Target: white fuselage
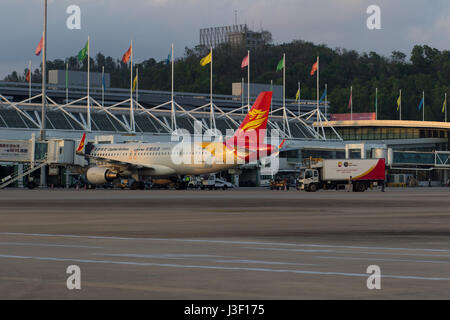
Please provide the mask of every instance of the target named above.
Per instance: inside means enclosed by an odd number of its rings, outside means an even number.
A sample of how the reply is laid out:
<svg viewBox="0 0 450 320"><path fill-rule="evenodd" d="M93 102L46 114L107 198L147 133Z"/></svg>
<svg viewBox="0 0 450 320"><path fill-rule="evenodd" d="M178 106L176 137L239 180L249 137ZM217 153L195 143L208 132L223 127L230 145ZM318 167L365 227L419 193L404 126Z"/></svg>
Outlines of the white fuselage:
<svg viewBox="0 0 450 320"><path fill-rule="evenodd" d="M98 144L91 150L90 154L96 161L99 166L104 167L120 167L120 163L127 163L140 168L147 173L144 175L155 176L194 175L211 173L220 171L235 167L236 163L227 164L219 161L212 153L205 149L200 147L196 148L188 148L190 151L183 151L180 162L180 149L176 147L178 143L138 143L134 144ZM233 151L222 148L227 154L228 152L232 155Z"/></svg>

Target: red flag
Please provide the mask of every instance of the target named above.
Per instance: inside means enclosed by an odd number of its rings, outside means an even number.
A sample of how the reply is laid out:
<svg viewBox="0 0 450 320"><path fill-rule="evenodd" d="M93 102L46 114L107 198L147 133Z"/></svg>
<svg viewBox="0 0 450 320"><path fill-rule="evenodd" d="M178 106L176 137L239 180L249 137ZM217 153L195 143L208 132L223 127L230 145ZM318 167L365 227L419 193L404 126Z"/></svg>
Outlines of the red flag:
<svg viewBox="0 0 450 320"><path fill-rule="evenodd" d="M318 62L316 62L312 67L312 69L310 73L311 76L315 75L314 74L318 69Z"/></svg>
<svg viewBox="0 0 450 320"><path fill-rule="evenodd" d="M30 82L31 78L31 73L29 69L26 75L26 82Z"/></svg>
<svg viewBox="0 0 450 320"><path fill-rule="evenodd" d="M36 56L39 56L42 50L43 46L44 38L42 37L37 47L35 52Z"/></svg>
<svg viewBox="0 0 450 320"><path fill-rule="evenodd" d="M130 46L130 47L127 51L123 56L122 58L122 62L127 63L129 62L131 55L132 50L132 46Z"/></svg>
<svg viewBox="0 0 450 320"><path fill-rule="evenodd" d="M249 62L249 57L248 55L242 60L241 67L242 69L248 66Z"/></svg>

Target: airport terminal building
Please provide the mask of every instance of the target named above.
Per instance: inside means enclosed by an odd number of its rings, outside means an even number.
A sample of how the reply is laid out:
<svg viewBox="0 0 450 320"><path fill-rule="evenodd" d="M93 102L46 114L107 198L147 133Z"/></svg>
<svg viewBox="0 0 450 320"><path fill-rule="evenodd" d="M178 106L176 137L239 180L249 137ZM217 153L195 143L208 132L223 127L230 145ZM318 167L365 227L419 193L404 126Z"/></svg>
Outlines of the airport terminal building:
<svg viewBox="0 0 450 320"><path fill-rule="evenodd" d="M19 177L8 186L23 186L29 173L40 178L42 185L68 187L78 175L70 168L87 164L86 160L74 154L75 148L83 132L87 132L88 140L97 143L156 142L169 142L173 132L183 128L193 133L195 122L200 123L203 130L216 129L225 134L227 129L236 129L248 111L247 98L242 95L214 95L212 105L209 94L174 92L173 97L171 92L141 90L130 99L130 90L109 88L105 93L99 88L91 88L88 99L84 86L72 86L66 91L64 86L52 83L47 91L46 110L46 141L40 141L42 110L41 85L35 85L30 89L27 84L21 83L0 82L0 180L7 178L4 182ZM387 158L389 183L404 185L413 176L419 185L432 182L435 186L445 184L449 176L450 165L449 138L450 125L443 122L369 120L347 121L328 121L328 104L322 103L318 113L316 101L308 100L297 101L288 99L284 105L278 97L274 97L267 130L276 129L286 141L280 154L280 167L277 176L295 179L306 158ZM221 173L224 177L241 186L265 186L274 175L262 174L259 165L255 164ZM257 95L251 94L251 102Z"/></svg>

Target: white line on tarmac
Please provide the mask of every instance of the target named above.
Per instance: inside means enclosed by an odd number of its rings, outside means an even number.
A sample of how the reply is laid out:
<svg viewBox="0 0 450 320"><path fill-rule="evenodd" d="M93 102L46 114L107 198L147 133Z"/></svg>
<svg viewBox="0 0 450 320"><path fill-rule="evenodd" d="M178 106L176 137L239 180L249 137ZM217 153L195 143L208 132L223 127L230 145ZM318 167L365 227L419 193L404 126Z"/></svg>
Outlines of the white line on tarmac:
<svg viewBox="0 0 450 320"><path fill-rule="evenodd" d="M247 247L246 249L258 250L279 251L295 252L308 253L318 253L322 252L324 253L347 254L358 254L377 255L400 256L416 256L435 257L439 257L450 258L450 255L439 255L427 254L405 253L372 252L356 251L347 251L325 250L313 250L282 248L255 248ZM417 250L421 251L420 249Z"/></svg>
<svg viewBox="0 0 450 320"><path fill-rule="evenodd" d="M135 258L139 258L162 259L185 259L206 258L234 258L236 257L222 256L215 255L199 254L106 254L94 253L92 255L99 256L116 257Z"/></svg>
<svg viewBox="0 0 450 320"><path fill-rule="evenodd" d="M180 242L201 243L212 244L210 243L223 244L257 245L269 245L294 246L320 248L338 248L349 249L394 250L414 251L437 252L450 252L450 250L446 249L420 248L404 248L357 246L331 245L307 244L279 243L256 242L252 241L237 241L217 240L195 239L178 239L174 238L170 239L162 238L137 238L123 237L103 236L81 235L50 234L20 233L16 233L0 232L0 235L13 236L23 236L46 237L80 238L81 239L120 240L145 241L165 241Z"/></svg>
<svg viewBox="0 0 450 320"><path fill-rule="evenodd" d="M398 259L390 259L372 258L366 257L368 258L363 258L345 257L341 257L321 256L316 256L315 258L323 259L327 259L342 260L342 261L349 260L356 260L375 261L396 262L409 262L420 263L441 264L450 264L450 261L429 260L418 260Z"/></svg>
<svg viewBox="0 0 450 320"><path fill-rule="evenodd" d="M71 245L53 244L33 243L29 243L11 242L0 242L0 245L13 246L26 246L45 247L56 247L75 248L82 248L99 249L103 249L103 247L97 246L91 246L75 245Z"/></svg>
<svg viewBox="0 0 450 320"><path fill-rule="evenodd" d="M0 255L0 258L11 259L31 260L64 262L79 263L84 263L118 265L150 266L157 267L170 267L175 268L198 269L220 270L233 271L249 271L260 272L283 273L288 273L310 275L344 276L351 277L360 277L367 278L369 274L336 272L326 272L303 270L277 269L258 268L240 267L213 266L199 265L164 264L156 263L144 263L124 261L115 261L95 260L64 258L28 256ZM412 280L441 281L450 281L450 278L436 277L408 276L409 275L382 275L381 278Z"/></svg>
<svg viewBox="0 0 450 320"><path fill-rule="evenodd" d="M250 264L257 264L276 265L288 265L307 266L317 266L317 264L297 263L282 262L270 261L249 260L247 260L241 259L243 260L214 260L214 262L223 263L230 263L245 264L243 263Z"/></svg>

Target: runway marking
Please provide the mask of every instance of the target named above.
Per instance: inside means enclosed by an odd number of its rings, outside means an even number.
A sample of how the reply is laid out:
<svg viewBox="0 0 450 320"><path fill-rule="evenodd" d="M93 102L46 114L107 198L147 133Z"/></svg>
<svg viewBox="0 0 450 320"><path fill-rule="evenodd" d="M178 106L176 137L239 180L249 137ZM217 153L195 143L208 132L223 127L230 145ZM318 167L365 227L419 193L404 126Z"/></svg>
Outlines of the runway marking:
<svg viewBox="0 0 450 320"><path fill-rule="evenodd" d="M105 247L95 246L73 245L52 244L48 244L30 243L10 242L9 242L0 242L0 245L15 246L28 246L47 247L57 247L76 248L81 248L98 249L102 249Z"/></svg>
<svg viewBox="0 0 450 320"><path fill-rule="evenodd" d="M151 263L120 261L91 260L89 259L63 258L48 257L28 256L2 255L0 254L0 258L13 259L47 261L78 263L107 264L143 266L166 267L176 268L195 269L221 270L232 271L251 271L260 272L283 273L287 273L311 275L342 276L368 278L367 274L361 273L329 272L302 270L278 269L257 268L243 267L211 266L201 265L189 265L173 264ZM400 275L382 275L382 278L410 280L442 281L450 281L450 278L436 277L408 276Z"/></svg>
<svg viewBox="0 0 450 320"><path fill-rule="evenodd" d="M265 261L251 260L247 260L241 259L243 260L214 260L214 262L223 263L235 263L240 264L238 263L258 264L277 265L289 265L308 266L317 266L317 264L299 263L280 262L272 261Z"/></svg>
<svg viewBox="0 0 450 320"><path fill-rule="evenodd" d="M346 260L364 260L375 261L396 262L408 262L421 263L442 264L450 264L450 261L429 260L417 260L397 259L391 259L371 258L364 258L344 257L334 257L320 256L316 256L316 258L325 259Z"/></svg>
<svg viewBox="0 0 450 320"><path fill-rule="evenodd" d="M317 266L317 264L297 263L282 262L272 261L263 261L255 260L239 259L236 257L226 256L222 256L202 254L102 254L94 253L90 255L96 256L119 257L138 258L161 259L188 260L194 258L229 258L227 259L210 259L210 261L221 263L243 263L256 264L279 265L298 265Z"/></svg>
<svg viewBox="0 0 450 320"><path fill-rule="evenodd" d="M139 258L143 258L166 259L179 259L200 258L234 258L236 257L224 256L213 255L201 254L106 254L94 253L92 255L101 256L120 257Z"/></svg>
<svg viewBox="0 0 450 320"><path fill-rule="evenodd" d="M296 252L309 253L313 253L322 252L326 253L347 254L357 254L378 255L401 256L416 256L435 257L439 257L450 258L450 255L439 255L425 254L403 253L374 252L354 251L347 251L325 250L311 250L299 249L277 248L252 248L248 247L247 249L257 250L280 251Z"/></svg>
<svg viewBox="0 0 450 320"><path fill-rule="evenodd" d="M278 243L247 241L212 240L202 239L189 239L147 238L138 238L122 237L104 236L82 235L52 234L19 233L0 232L0 235L15 236L24 236L47 237L79 238L82 239L110 240L155 241L189 242L194 243L204 243L229 244L252 245L266 245L289 246L294 246L318 248L333 248L354 249L387 250L421 251L430 252L450 252L449 249L418 248L408 248L386 247L355 246L333 245L309 244Z"/></svg>

